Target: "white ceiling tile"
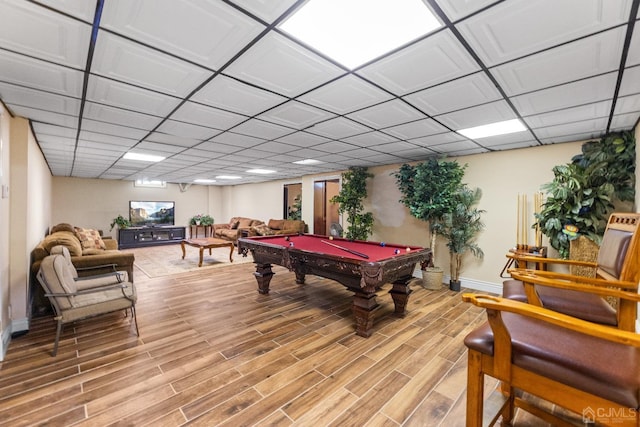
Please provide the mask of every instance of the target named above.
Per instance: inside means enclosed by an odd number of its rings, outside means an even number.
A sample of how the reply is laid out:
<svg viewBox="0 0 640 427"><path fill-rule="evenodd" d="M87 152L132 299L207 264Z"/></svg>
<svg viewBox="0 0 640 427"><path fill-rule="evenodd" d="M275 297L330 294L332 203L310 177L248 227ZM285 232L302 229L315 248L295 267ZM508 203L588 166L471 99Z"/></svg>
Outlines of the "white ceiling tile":
<svg viewBox="0 0 640 427"><path fill-rule="evenodd" d="M225 76L218 75L205 86L193 95L191 99L211 106L232 111L249 116L255 115L287 100L286 98L268 91L253 87Z"/></svg>
<svg viewBox="0 0 640 427"><path fill-rule="evenodd" d="M356 72L392 92L402 95L432 86L478 70L479 66L448 30L444 30L360 70Z"/></svg>
<svg viewBox="0 0 640 427"><path fill-rule="evenodd" d="M424 118L424 115L401 100L397 99L380 104L349 114L347 117L375 128L383 128L413 121Z"/></svg>
<svg viewBox="0 0 640 427"><path fill-rule="evenodd" d="M28 2L6 1L2 3L2 13L0 13L0 46L9 49L34 57L80 69L84 68L91 34L91 27L86 24Z"/></svg>
<svg viewBox="0 0 640 427"><path fill-rule="evenodd" d="M466 138L454 132L447 132L434 135L412 139L410 141L411 143L425 147L437 146L437 145L465 140Z"/></svg>
<svg viewBox="0 0 640 427"><path fill-rule="evenodd" d="M296 129L303 129L321 121L334 117L336 115L296 101L289 101L270 110L257 117L267 121L280 124Z"/></svg>
<svg viewBox="0 0 640 427"><path fill-rule="evenodd" d="M463 140L459 141L442 144L435 145L428 147L431 149L439 153L451 153L478 148L478 145L471 141L467 140Z"/></svg>
<svg viewBox="0 0 640 427"><path fill-rule="evenodd" d="M623 74L622 80L620 88L620 95L623 96L627 95L640 93L640 66L633 67L624 69Z"/></svg>
<svg viewBox="0 0 640 427"><path fill-rule="evenodd" d="M637 20L634 29L634 33L631 39L631 42L629 48L628 55L626 61L625 66L630 67L628 66L640 65L640 37L638 34L638 24Z"/></svg>
<svg viewBox="0 0 640 427"><path fill-rule="evenodd" d="M32 126L38 137L47 135L68 137L69 138L75 138L77 131L76 127L69 128L52 125L41 123L33 123Z"/></svg>
<svg viewBox="0 0 640 427"><path fill-rule="evenodd" d="M549 86L562 84L599 74L606 73L617 70L620 64L620 56L625 35L625 28L618 28L574 42L494 68L491 71L507 94L514 95L543 88Z"/></svg>
<svg viewBox="0 0 640 427"><path fill-rule="evenodd" d="M294 97L314 88L344 73L341 69L279 34L270 33L254 45L237 60L225 70L225 74L250 82L274 91L285 96Z"/></svg>
<svg viewBox="0 0 640 427"><path fill-rule="evenodd" d="M392 95L370 84L362 79L350 74L325 85L299 97L300 100L338 113L343 114L391 99Z"/></svg>
<svg viewBox="0 0 640 427"><path fill-rule="evenodd" d="M199 140L206 140L220 133L220 130L216 130L208 127L202 126L171 120L167 120L158 127L157 131L160 132L183 137Z"/></svg>
<svg viewBox="0 0 640 427"><path fill-rule="evenodd" d="M17 84L30 88L53 92L69 96L78 98L82 96L83 75L81 72L48 63L2 50L0 50L1 78L2 82Z"/></svg>
<svg viewBox="0 0 640 427"><path fill-rule="evenodd" d="M118 136L86 131L84 130L80 132L79 138L81 141L85 141L89 143L93 142L102 143L109 146L118 146L122 147L129 148L133 146L138 142L138 138L125 138Z"/></svg>
<svg viewBox="0 0 640 427"><path fill-rule="evenodd" d="M586 120L599 117L606 117L610 113L611 105L611 101L604 101L566 109L559 111L524 117L525 122L532 128L536 128L556 125L566 123Z"/></svg>
<svg viewBox="0 0 640 427"><path fill-rule="evenodd" d="M101 21L101 26L140 41L164 51L171 52L177 56L216 70L229 61L241 49L264 30L264 26L233 8L219 1L201 0L196 2L180 0L140 0L133 2L126 0L111 0L105 3Z"/></svg>
<svg viewBox="0 0 640 427"><path fill-rule="evenodd" d="M173 113L172 118L178 120L218 129L226 129L231 128L247 119L246 116L190 102L186 102Z"/></svg>
<svg viewBox="0 0 640 427"><path fill-rule="evenodd" d="M529 0L511 0L497 5L460 23L456 26L463 36L487 66L495 65L612 27L627 22L631 4L631 0L612 2L604 0L565 0L560 2L553 0L540 0L533 2Z"/></svg>
<svg viewBox="0 0 640 427"><path fill-rule="evenodd" d="M266 138L262 138L246 135L241 134L233 132L225 132L212 139L212 141L238 147L252 147L266 141Z"/></svg>
<svg viewBox="0 0 640 427"><path fill-rule="evenodd" d="M338 141L331 141L316 145L312 148L322 151L330 153L340 153L346 151L352 150L357 147L355 145L342 142Z"/></svg>
<svg viewBox="0 0 640 427"><path fill-rule="evenodd" d="M93 76L89 79L87 93L87 99L95 102L159 116L165 116L178 105L179 99L171 97L133 86L103 78Z"/></svg>
<svg viewBox="0 0 640 427"><path fill-rule="evenodd" d="M329 138L317 135L312 134L307 132L296 132L277 139L278 141L294 145L300 147L308 147L316 145L330 140Z"/></svg>
<svg viewBox="0 0 640 427"><path fill-rule="evenodd" d="M458 130L497 122L517 118L514 112L505 101L496 101L490 103L442 115L436 116L436 119L443 124L454 130Z"/></svg>
<svg viewBox="0 0 640 427"><path fill-rule="evenodd" d="M428 114L432 115L436 115L496 100L501 99L501 95L489 78L483 73L477 73L449 82L412 94L406 96L405 99Z"/></svg>
<svg viewBox="0 0 640 427"><path fill-rule="evenodd" d="M72 115L78 115L80 107L80 99L61 95L4 83L0 82L0 98L7 104L13 104L25 107L34 108Z"/></svg>
<svg viewBox="0 0 640 427"><path fill-rule="evenodd" d="M58 11L60 11L78 18L88 23L92 23L95 13L96 3L90 1L80 0L39 0L39 3L45 4Z"/></svg>
<svg viewBox="0 0 640 427"><path fill-rule="evenodd" d="M130 138L135 138L139 139L145 136L149 132L146 130L141 130L130 127L96 121L91 119L85 118L82 122L82 130L119 136Z"/></svg>
<svg viewBox="0 0 640 427"><path fill-rule="evenodd" d="M516 143L526 141L535 141L535 137L530 131L526 130L526 131L517 132L509 134L502 135L477 139L476 142L479 145L492 148L498 146L508 144Z"/></svg>
<svg viewBox="0 0 640 427"><path fill-rule="evenodd" d="M371 129L352 121L342 117L338 117L318 124L309 129L308 132L331 138L337 139L344 138L358 134L370 131Z"/></svg>
<svg viewBox="0 0 640 427"><path fill-rule="evenodd" d="M635 113L637 116L640 109L640 93L635 95L627 96L618 98L616 105L614 114L619 115L617 114Z"/></svg>
<svg viewBox="0 0 640 427"><path fill-rule="evenodd" d="M633 112L635 113L621 114L614 115L611 123L610 130L613 131L628 130L632 130L637 123L639 118L638 112Z"/></svg>
<svg viewBox="0 0 640 427"><path fill-rule="evenodd" d="M194 138L180 135L175 135L156 131L151 134L145 138L145 141L161 143L169 145L174 145L184 147L192 147L199 144L202 140Z"/></svg>
<svg viewBox="0 0 640 427"><path fill-rule="evenodd" d="M573 107L578 105L594 103L609 99L614 92L617 78L617 73L610 73L592 78L533 92L512 98L511 100L523 117L535 114L554 111L560 109Z"/></svg>
<svg viewBox="0 0 640 427"><path fill-rule="evenodd" d="M493 3L496 0L438 0L438 4L451 21L455 21Z"/></svg>
<svg viewBox="0 0 640 427"><path fill-rule="evenodd" d="M545 139L565 136L568 135L582 135L586 134L595 135L599 135L605 132L607 124L608 118L598 119L559 125L536 129L535 132L539 139Z"/></svg>
<svg viewBox="0 0 640 427"><path fill-rule="evenodd" d="M236 0L233 2L269 23L272 23L297 1L295 0Z"/></svg>
<svg viewBox="0 0 640 427"><path fill-rule="evenodd" d="M98 34L92 65L92 72L107 77L126 82L141 87L176 96L185 96L192 92L203 80L212 75L211 72L196 66L134 43L128 40L103 31Z"/></svg>
<svg viewBox="0 0 640 427"><path fill-rule="evenodd" d="M370 132L346 138L342 138L343 141L362 147L366 147L378 145L399 140L395 137L382 132L372 131L374 132Z"/></svg>
<svg viewBox="0 0 640 427"><path fill-rule="evenodd" d="M407 140L431 135L446 132L446 128L431 119L426 119L393 127L385 129L385 133L388 133L401 139L405 139Z"/></svg>
<svg viewBox="0 0 640 427"><path fill-rule="evenodd" d="M210 141L206 141L201 143L196 146L197 149L207 151L211 153L216 153L219 155L226 153L232 153L237 151L240 149L238 146L225 144L223 143Z"/></svg>
<svg viewBox="0 0 640 427"><path fill-rule="evenodd" d="M294 130L275 124L256 119L252 119L242 123L234 128L233 131L237 133L264 139L276 139L281 137L294 131Z"/></svg>
<svg viewBox="0 0 640 427"><path fill-rule="evenodd" d="M95 120L114 124L118 124L148 131L154 128L160 123L162 119L156 116L129 111L90 102L85 102L84 117Z"/></svg>
<svg viewBox="0 0 640 427"><path fill-rule="evenodd" d="M77 116L57 113L52 111L40 110L28 107L24 107L13 104L7 104L14 114L38 122L43 122L49 124L70 128L77 127L78 123L78 119Z"/></svg>

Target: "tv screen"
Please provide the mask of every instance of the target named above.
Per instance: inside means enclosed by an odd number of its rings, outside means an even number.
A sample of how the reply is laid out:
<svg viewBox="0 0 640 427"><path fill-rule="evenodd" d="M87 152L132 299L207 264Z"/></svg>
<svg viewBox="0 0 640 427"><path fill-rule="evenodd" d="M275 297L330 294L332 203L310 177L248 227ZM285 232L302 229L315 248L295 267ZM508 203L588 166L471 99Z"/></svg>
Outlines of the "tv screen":
<svg viewBox="0 0 640 427"><path fill-rule="evenodd" d="M175 203L171 201L130 201L129 218L132 227L153 226L171 226L175 225Z"/></svg>

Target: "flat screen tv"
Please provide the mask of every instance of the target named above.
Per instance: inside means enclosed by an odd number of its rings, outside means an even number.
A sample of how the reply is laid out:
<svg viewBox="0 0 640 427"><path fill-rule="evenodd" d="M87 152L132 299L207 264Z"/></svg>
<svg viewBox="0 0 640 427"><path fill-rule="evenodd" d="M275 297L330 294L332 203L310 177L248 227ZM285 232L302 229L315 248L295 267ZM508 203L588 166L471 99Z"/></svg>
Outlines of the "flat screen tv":
<svg viewBox="0 0 640 427"><path fill-rule="evenodd" d="M175 202L171 201L130 201L129 205L129 218L132 227L157 226L171 226L175 225Z"/></svg>

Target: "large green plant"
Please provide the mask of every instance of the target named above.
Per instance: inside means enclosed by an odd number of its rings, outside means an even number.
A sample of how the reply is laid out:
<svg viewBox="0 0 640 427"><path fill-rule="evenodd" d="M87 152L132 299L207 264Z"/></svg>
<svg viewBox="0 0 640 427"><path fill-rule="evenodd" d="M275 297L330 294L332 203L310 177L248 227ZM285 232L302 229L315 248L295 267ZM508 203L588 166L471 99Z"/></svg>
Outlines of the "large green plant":
<svg viewBox="0 0 640 427"><path fill-rule="evenodd" d="M412 216L429 224L432 254L435 259L436 237L442 230L444 216L452 212L455 205L455 200L454 196L460 189L466 165L462 166L454 161L447 161L434 158L415 165L403 164L398 171L394 174L398 188L402 194L401 202L408 208Z"/></svg>
<svg viewBox="0 0 640 427"><path fill-rule="evenodd" d="M341 214L346 213L347 217L348 227L345 235L348 239L365 240L371 235L373 224L373 214L369 212L365 213L364 208L363 201L367 196L366 182L367 178L373 177L366 167L352 167L342 174L342 185L339 194L330 199L330 203L338 203L338 212Z"/></svg>
<svg viewBox="0 0 640 427"><path fill-rule="evenodd" d="M561 257L568 258L569 254L570 241L581 235L585 236L599 244L605 229L608 217L614 210L616 200L628 201L633 200L635 193L635 140L632 134L626 133L605 136L601 141L590 141L582 145L582 154L575 156L569 164L553 167L554 180L541 187L548 193L541 212L535 215L537 224L544 235L548 236L550 245L558 251ZM577 227L577 234L566 231L568 224Z"/></svg>
<svg viewBox="0 0 640 427"><path fill-rule="evenodd" d="M479 188L472 189L464 185L454 196L454 206L452 211L444 215L442 234L448 241L447 246L450 252L450 272L452 281L458 281L462 267L463 257L468 251L480 259L484 256L482 249L477 245L476 240L478 233L484 229L484 224L481 219L481 214L485 212L476 207L480 200L482 193Z"/></svg>

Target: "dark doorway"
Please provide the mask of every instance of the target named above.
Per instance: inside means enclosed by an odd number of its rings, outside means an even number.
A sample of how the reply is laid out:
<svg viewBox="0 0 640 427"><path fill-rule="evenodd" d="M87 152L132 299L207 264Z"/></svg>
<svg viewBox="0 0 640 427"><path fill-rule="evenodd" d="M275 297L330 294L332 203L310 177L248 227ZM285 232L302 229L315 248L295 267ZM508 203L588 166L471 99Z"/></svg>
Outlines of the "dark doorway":
<svg viewBox="0 0 640 427"><path fill-rule="evenodd" d="M301 207L302 186L301 182L296 184L284 184L283 207L283 218L288 219L301 220L301 213L302 215Z"/></svg>
<svg viewBox="0 0 640 427"><path fill-rule="evenodd" d="M338 205L329 202L330 199L339 194L339 179L332 180L314 181L314 234L326 235L330 235L330 227L332 223L339 223Z"/></svg>

